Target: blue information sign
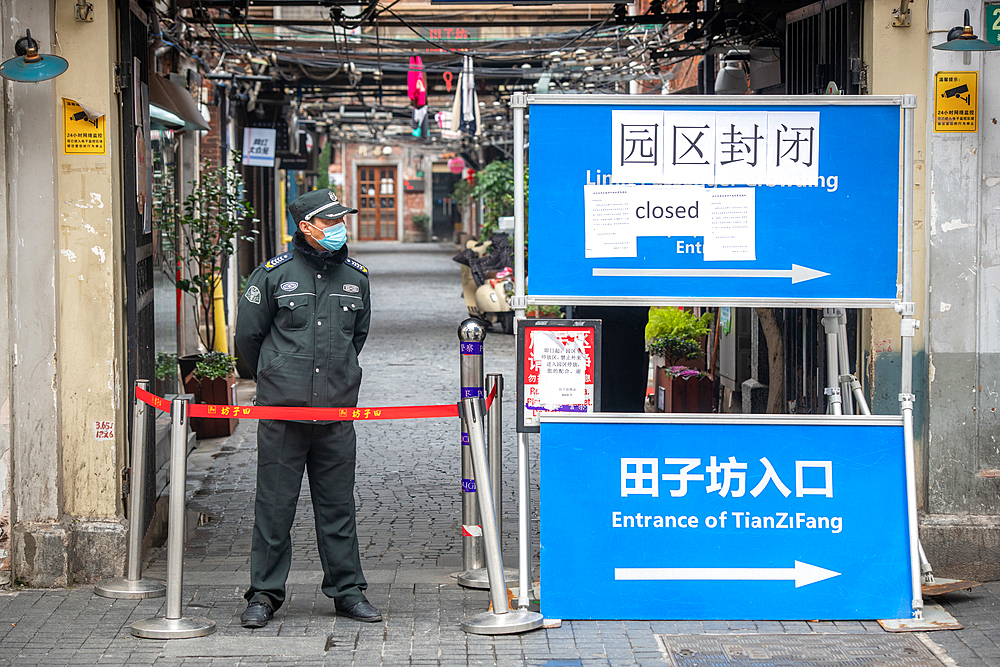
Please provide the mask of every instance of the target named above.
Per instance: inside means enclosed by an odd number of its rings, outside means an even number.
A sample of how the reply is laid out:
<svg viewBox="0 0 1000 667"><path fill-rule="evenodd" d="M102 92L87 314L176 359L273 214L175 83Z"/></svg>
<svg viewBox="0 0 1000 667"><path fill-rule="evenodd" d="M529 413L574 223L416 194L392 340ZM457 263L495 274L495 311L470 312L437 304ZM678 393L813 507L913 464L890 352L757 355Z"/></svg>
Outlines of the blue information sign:
<svg viewBox="0 0 1000 667"><path fill-rule="evenodd" d="M547 418L541 424L541 611L546 617L576 619L878 619L911 617L911 587L902 417L810 417L755 419L673 419L670 423L645 419L602 421L597 414L592 418Z"/></svg>
<svg viewBox="0 0 1000 667"><path fill-rule="evenodd" d="M529 96L530 127L529 250L529 299L542 303L591 303L623 297L646 303L886 307L896 301L900 208L900 105L896 98L812 98L808 104L759 99L719 104L692 103L635 104L626 96L607 96L602 103L560 103L557 96Z"/></svg>

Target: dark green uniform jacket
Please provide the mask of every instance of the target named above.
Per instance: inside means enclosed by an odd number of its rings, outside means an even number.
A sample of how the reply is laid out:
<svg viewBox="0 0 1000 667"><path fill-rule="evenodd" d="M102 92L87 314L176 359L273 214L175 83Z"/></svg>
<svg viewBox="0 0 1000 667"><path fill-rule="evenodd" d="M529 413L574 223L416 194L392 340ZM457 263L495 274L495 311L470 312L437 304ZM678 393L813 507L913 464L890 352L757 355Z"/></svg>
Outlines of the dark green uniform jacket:
<svg viewBox="0 0 1000 667"><path fill-rule="evenodd" d="M239 302L236 330L236 341L239 352L255 374L258 406L356 407L362 376L358 357L368 334L370 319L369 281L365 267L347 256L347 246L334 253L310 247L298 230L293 238L293 249L259 266L249 277L246 290Z"/></svg>

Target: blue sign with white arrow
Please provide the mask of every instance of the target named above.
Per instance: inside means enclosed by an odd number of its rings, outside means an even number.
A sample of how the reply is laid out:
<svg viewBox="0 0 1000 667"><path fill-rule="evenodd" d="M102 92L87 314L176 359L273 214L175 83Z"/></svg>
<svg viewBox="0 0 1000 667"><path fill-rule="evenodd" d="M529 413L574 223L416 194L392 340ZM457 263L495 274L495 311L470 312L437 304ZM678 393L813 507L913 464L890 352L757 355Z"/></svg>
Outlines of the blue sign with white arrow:
<svg viewBox="0 0 1000 667"><path fill-rule="evenodd" d="M869 619L910 618L911 591L902 417L797 417L776 422L774 418L674 418L669 423L641 418L604 421L596 414L590 418L545 418L541 426L541 611L546 617L574 619Z"/></svg>
<svg viewBox="0 0 1000 667"><path fill-rule="evenodd" d="M809 103L752 99L706 105L705 98L663 98L663 104L638 103L628 96L594 96L597 102L559 103L570 96L529 96L530 141L529 234L529 296L543 302L586 303L623 297L651 303L794 305L887 307L896 301L900 210L900 106L896 98L809 98Z"/></svg>

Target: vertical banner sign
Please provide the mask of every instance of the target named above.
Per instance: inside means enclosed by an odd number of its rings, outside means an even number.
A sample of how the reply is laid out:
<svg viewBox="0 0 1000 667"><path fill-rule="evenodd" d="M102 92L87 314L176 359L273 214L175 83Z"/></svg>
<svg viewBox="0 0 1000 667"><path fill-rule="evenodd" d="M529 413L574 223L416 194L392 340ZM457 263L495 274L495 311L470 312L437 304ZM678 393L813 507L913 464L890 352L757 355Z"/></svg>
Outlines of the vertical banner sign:
<svg viewBox="0 0 1000 667"><path fill-rule="evenodd" d="M704 97L637 101L631 96L529 96L530 128L531 293L527 303L589 304L619 302L623 296L646 304L888 307L897 299L901 115L899 98L837 98L835 102L803 104L801 98L760 98L713 104ZM588 128L581 134L566 128Z"/></svg>
<svg viewBox="0 0 1000 667"><path fill-rule="evenodd" d="M518 351L517 355L518 373L518 432L538 432L541 414L547 412L593 413L599 411L601 320L523 320L518 322Z"/></svg>
<svg viewBox="0 0 1000 667"><path fill-rule="evenodd" d="M978 71L954 71L952 72L939 72L935 74L934 111L934 132L945 133L978 132Z"/></svg>
<svg viewBox="0 0 1000 667"><path fill-rule="evenodd" d="M540 473L542 613L547 617L571 619L866 619L910 618L911 594L903 417L771 417L767 418L715 419L688 417L614 423L594 417L546 417L541 425L541 464Z"/></svg>

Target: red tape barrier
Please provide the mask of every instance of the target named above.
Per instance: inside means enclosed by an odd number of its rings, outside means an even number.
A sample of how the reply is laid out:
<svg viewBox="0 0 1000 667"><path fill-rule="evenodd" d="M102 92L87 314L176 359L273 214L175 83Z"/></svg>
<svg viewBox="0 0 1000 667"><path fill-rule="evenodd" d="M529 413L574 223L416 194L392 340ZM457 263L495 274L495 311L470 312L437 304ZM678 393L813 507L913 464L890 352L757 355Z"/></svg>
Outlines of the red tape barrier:
<svg viewBox="0 0 1000 667"><path fill-rule="evenodd" d="M366 408L323 408L267 406L238 406L199 404L191 403L189 407L189 416L197 418L227 418L250 419L338 421L409 419L459 417L458 404L451 404L424 406L409 406ZM170 401L137 387L135 392L138 399L155 408L165 412L170 412ZM496 393L496 384L486 400L486 408L488 411Z"/></svg>

